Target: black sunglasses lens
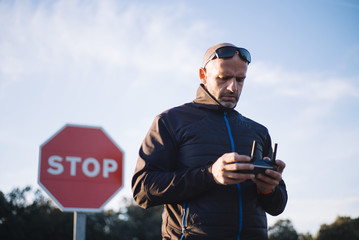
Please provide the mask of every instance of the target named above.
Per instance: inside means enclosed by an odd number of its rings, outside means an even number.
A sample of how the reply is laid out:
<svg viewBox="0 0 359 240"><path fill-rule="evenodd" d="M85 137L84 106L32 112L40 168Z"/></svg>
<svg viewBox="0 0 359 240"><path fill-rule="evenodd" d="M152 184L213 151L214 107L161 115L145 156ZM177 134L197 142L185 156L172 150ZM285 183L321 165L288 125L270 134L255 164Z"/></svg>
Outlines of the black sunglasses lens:
<svg viewBox="0 0 359 240"><path fill-rule="evenodd" d="M230 47L225 47L217 49L217 54L219 58L229 58L233 57L237 50L236 48Z"/></svg>
<svg viewBox="0 0 359 240"><path fill-rule="evenodd" d="M239 53L241 57L241 58L245 60L249 63L251 62L251 56L249 52L245 49L241 48L240 50L239 48Z"/></svg>
<svg viewBox="0 0 359 240"><path fill-rule="evenodd" d="M237 51L238 51L241 58L249 63L251 62L251 58L250 54L247 50L242 48L228 47L223 47L216 50L216 51L219 58L230 58L234 56Z"/></svg>

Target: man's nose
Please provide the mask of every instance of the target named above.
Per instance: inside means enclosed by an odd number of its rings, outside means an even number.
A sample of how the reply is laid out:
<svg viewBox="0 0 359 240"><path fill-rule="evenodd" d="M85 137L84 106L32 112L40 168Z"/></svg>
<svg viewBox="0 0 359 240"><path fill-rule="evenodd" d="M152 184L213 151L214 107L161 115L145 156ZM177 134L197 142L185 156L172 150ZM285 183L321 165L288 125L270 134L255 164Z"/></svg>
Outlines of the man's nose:
<svg viewBox="0 0 359 240"><path fill-rule="evenodd" d="M235 78L231 78L233 79L228 80L227 90L231 92L236 92L238 87L238 84Z"/></svg>

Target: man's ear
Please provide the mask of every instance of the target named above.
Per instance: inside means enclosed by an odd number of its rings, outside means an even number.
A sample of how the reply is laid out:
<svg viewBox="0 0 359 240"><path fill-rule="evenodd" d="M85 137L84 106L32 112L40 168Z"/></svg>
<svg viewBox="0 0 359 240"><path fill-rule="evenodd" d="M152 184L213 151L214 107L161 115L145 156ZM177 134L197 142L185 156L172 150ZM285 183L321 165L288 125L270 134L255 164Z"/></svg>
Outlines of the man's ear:
<svg viewBox="0 0 359 240"><path fill-rule="evenodd" d="M199 70L199 77L202 83L205 85L207 81L207 76L206 69L205 69L201 67Z"/></svg>

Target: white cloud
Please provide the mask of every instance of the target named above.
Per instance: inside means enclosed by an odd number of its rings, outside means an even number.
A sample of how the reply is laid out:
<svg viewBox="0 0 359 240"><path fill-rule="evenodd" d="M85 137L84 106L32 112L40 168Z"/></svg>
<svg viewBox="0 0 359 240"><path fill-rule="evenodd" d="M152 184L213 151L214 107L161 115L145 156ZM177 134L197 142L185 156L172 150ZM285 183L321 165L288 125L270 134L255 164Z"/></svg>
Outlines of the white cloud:
<svg viewBox="0 0 359 240"><path fill-rule="evenodd" d="M3 4L1 8L2 16L0 20L8 23L1 25L0 30L2 36L0 48L0 75L2 79L0 85L0 96L5 94L5 90L12 81L39 80L46 84L60 80L65 87L80 88L88 83L89 79L97 78L108 84L117 86L119 82L127 84L122 87L127 87L138 80L146 84L152 83L159 79L159 73L168 74L168 79L181 84L193 82L193 66L199 65L201 54L200 50L194 48L196 42L200 42L207 28L206 24L198 20L194 20L189 26L182 25L184 14L190 10L181 5L174 6L164 5L119 3L115 1L57 1L50 5L40 2L34 7L28 1L24 3L17 2L7 5ZM152 81L143 81L144 77Z"/></svg>
<svg viewBox="0 0 359 240"><path fill-rule="evenodd" d="M274 66L269 63L257 62L250 66L243 95L243 103L239 103L241 107L251 112L256 111L261 111L277 121L279 117L289 119L302 124L314 124L316 128L326 127L324 123L328 122L329 118L335 113L335 109L339 107L338 104L343 105L340 107L355 109L359 100L359 86L355 78L339 77L337 73L319 72L311 72L313 73L288 71L279 66ZM265 103L262 108L256 109L254 105L259 105ZM358 117L354 110L354 117Z"/></svg>
<svg viewBox="0 0 359 240"><path fill-rule="evenodd" d="M269 88L277 95L286 97L298 98L309 101L335 101L341 98L348 97L359 98L359 90L358 86L354 85L354 79L350 79L332 76L336 73L309 73L303 72L303 73L287 71L278 66L273 66L269 64L261 62L257 62L250 66L251 80L259 86Z"/></svg>

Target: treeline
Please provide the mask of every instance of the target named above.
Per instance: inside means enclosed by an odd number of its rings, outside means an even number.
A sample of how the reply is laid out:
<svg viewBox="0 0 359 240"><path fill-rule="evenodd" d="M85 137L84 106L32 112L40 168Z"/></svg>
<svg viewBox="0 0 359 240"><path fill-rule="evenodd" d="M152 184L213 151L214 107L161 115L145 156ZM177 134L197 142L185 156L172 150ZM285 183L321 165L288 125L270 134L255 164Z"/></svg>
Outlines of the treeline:
<svg viewBox="0 0 359 240"><path fill-rule="evenodd" d="M0 191L0 239L18 240L22 239L35 240L53 240L72 239L73 235L73 213L69 212L61 212L58 208L54 206L51 200L44 196L40 190L33 191L30 186L22 189L16 188L6 195ZM110 210L97 213L88 213L86 223L86 240L93 240L99 239L104 240L120 239L127 240L156 240L161 239L161 217L162 207L156 207L144 210L135 205L132 200L124 200L124 207L117 211ZM353 240L359 240L359 218L353 219L346 217L338 217L335 222L329 225L323 224L320 228L319 232L314 236L309 233L302 234L297 232L294 228L290 220L279 220L274 225L269 227L269 236L270 240L336 240L340 239ZM29 202L29 195L33 199Z"/></svg>
<svg viewBox="0 0 359 240"><path fill-rule="evenodd" d="M334 223L328 225L326 224L322 224L318 233L314 237L309 233L302 234L297 232L294 228L290 220L280 220L276 222L273 226L269 227L269 239L272 240L359 240L359 218L353 219L349 217L338 216Z"/></svg>

